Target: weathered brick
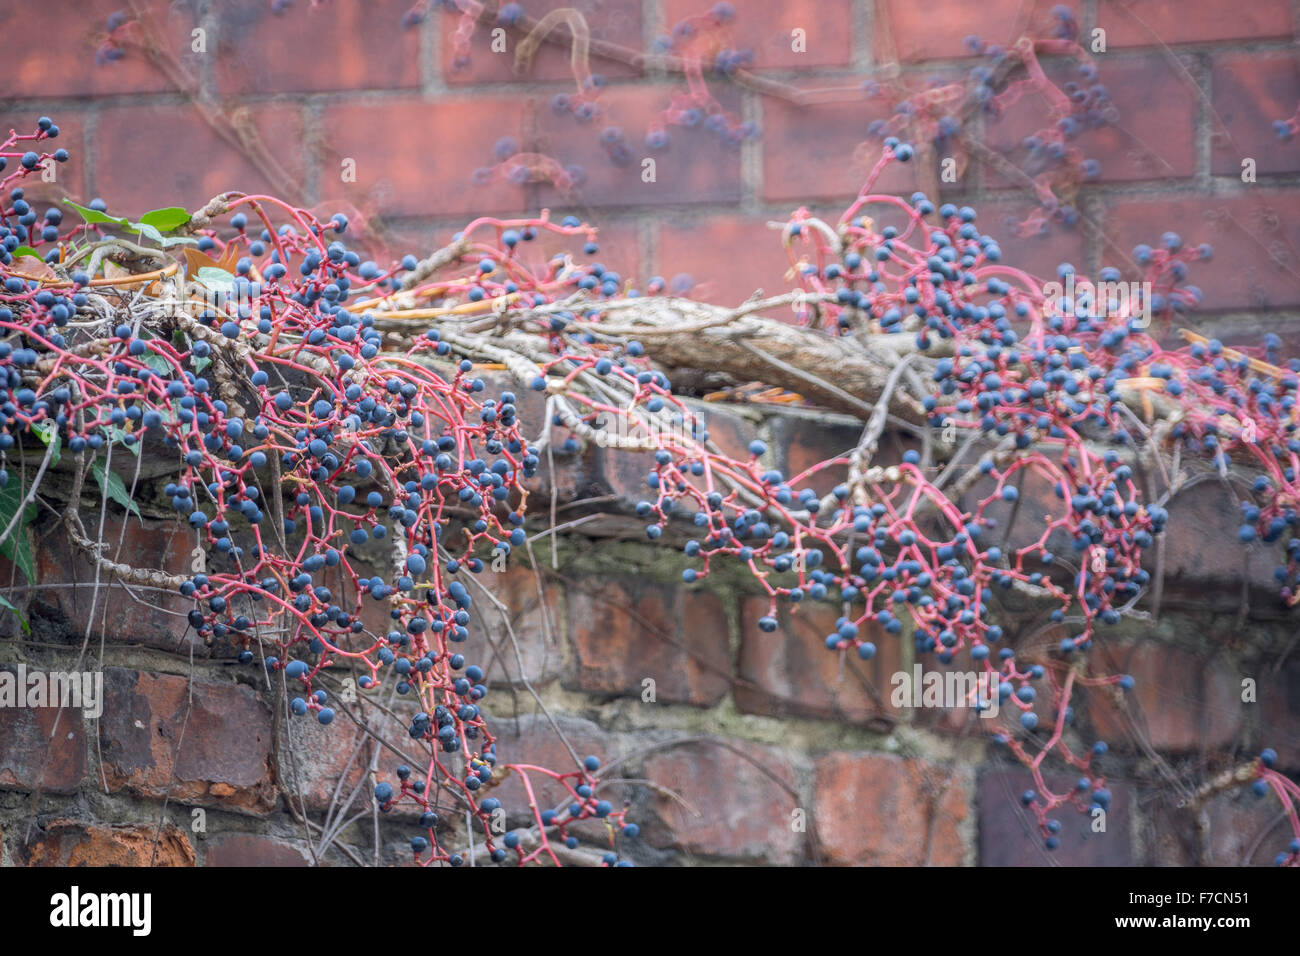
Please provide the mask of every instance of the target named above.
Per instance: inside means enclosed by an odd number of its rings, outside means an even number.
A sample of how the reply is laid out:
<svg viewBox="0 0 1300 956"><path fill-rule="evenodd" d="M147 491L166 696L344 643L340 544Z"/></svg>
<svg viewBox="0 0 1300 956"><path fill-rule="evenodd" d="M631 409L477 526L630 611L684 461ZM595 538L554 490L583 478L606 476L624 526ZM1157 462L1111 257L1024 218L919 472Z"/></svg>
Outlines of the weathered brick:
<svg viewBox="0 0 1300 956"><path fill-rule="evenodd" d="M873 39L877 60L886 63L896 59L904 62L974 55L964 42L967 36L977 36L986 43L1009 47L1023 35L1046 35L1055 24L1050 14L1057 0L993 0L982 4L946 3L940 8L907 0L875 0ZM1077 13L1081 5L1079 0L1072 0L1065 4Z"/></svg>
<svg viewBox="0 0 1300 956"><path fill-rule="evenodd" d="M961 825L971 813L972 782L968 768L948 768L929 761L875 753L833 752L817 759L814 769L815 830L825 863L842 866L959 866L967 856Z"/></svg>
<svg viewBox="0 0 1300 956"><path fill-rule="evenodd" d="M889 119L891 107L884 99L870 97L864 92L861 100L820 103L795 103L768 97L763 104L762 140L763 148L763 198L769 202L784 203L800 200L849 199L858 195L881 154L881 141L868 137L867 128L874 119ZM918 169L920 158L907 163L892 163L875 182L874 193L909 193L917 189L923 172Z"/></svg>
<svg viewBox="0 0 1300 956"><path fill-rule="evenodd" d="M600 113L590 123L581 123L570 113L558 114L547 105L538 108L538 152L552 157L563 166L578 166L584 172L572 195L566 195L547 182L538 187L538 205L554 208L575 202L595 206L639 206L736 201L740 195L740 151L726 146L720 135L705 128L668 127L671 143L667 149L652 150L644 144L645 129L669 106L673 88L662 86L637 87L612 87L602 93L599 101ZM614 126L622 131L631 157L624 163L615 163L601 139L604 130ZM713 92L722 107L734 113L739 107L735 92L721 88ZM643 159L655 159L654 182L643 181Z"/></svg>
<svg viewBox="0 0 1300 956"><path fill-rule="evenodd" d="M643 767L645 778L672 791L673 796L657 790L652 802L653 815L643 826L645 840L654 846L674 848L693 855L725 858L774 865L793 865L803 860L805 832L794 827L797 804L795 769L782 750L745 741L718 738L656 751L645 759Z"/></svg>
<svg viewBox="0 0 1300 956"><path fill-rule="evenodd" d="M214 840L207 844L204 856L204 865L212 867L296 867L309 865L309 860L303 849L291 843L271 837L255 834L228 834Z"/></svg>
<svg viewBox="0 0 1300 956"><path fill-rule="evenodd" d="M403 14L411 8L408 0L374 0L366 4L291 9L277 15L270 4L255 0L236 0L215 5L218 88L226 94L310 92L365 89L407 89L419 86L419 30L399 28Z"/></svg>
<svg viewBox="0 0 1300 956"><path fill-rule="evenodd" d="M295 717L285 729L287 746L280 748L278 774L294 797L295 805L300 801L310 812L329 810L338 793L337 806L341 806L351 798L350 813L372 804L371 788L363 779L368 771L374 743L350 720L343 716L327 727L309 717ZM401 725L387 717L371 712L372 729L381 736L404 743L409 739Z"/></svg>
<svg viewBox="0 0 1300 956"><path fill-rule="evenodd" d="M498 212L521 212L535 206L529 191L499 178L481 187L471 183L476 169L495 165L493 146L506 135L521 141L530 107L516 96L491 95L458 97L446 96L430 101L415 96L353 101L330 108L322 121L323 135L334 154L322 159L321 196L343 198L361 205L371 200L382 215L459 217ZM355 159L356 182L341 181L341 162Z"/></svg>
<svg viewBox="0 0 1300 956"><path fill-rule="evenodd" d="M1249 4L1225 4L1217 0L1098 0L1097 23L1106 33L1107 44L1115 46L1149 46L1291 36L1293 27L1288 0L1258 0Z"/></svg>
<svg viewBox="0 0 1300 956"><path fill-rule="evenodd" d="M496 21L474 26L466 46L458 42L457 31L465 21L458 10L445 8L439 23L440 52L443 75L450 84L554 81L574 79L571 61L571 33L564 23L555 26L549 33L550 41L541 43L529 64L520 63L516 73L516 52L527 34L520 29L506 28L504 52L493 52L493 34L498 25ZM525 5L527 16L538 21L555 9L573 9L580 13L592 40L624 47L629 55L637 55L642 49L640 0L536 0ZM590 73L608 78L622 78L636 75L640 72L636 65L620 59L593 54L589 58Z"/></svg>
<svg viewBox="0 0 1300 956"><path fill-rule="evenodd" d="M186 833L169 822L161 826L132 824L112 826L56 818L43 823L30 842L16 848L16 857L24 866L90 866L94 867L115 866L144 867L195 866L195 852Z"/></svg>
<svg viewBox="0 0 1300 956"><path fill-rule="evenodd" d="M1150 746L1161 751L1186 752L1232 745L1242 725L1243 705L1240 696L1240 676L1221 659L1206 659L1188 651L1147 641L1137 645L1107 643L1097 648L1098 667L1101 673L1126 673L1134 678L1135 687L1125 694L1116 688L1098 688L1088 695L1087 708L1095 732L1114 747L1129 747L1132 736L1122 715L1125 711ZM1122 693L1123 711L1116 701Z"/></svg>
<svg viewBox="0 0 1300 956"><path fill-rule="evenodd" d="M87 0L74 4L52 4L39 8L22 0L0 1L0 62L7 64L6 97L94 96L155 93L173 89L170 79L137 50L117 61L98 65L94 54L106 36L106 19L116 11L131 12L118 0ZM194 75L201 55L191 50L191 30L198 26L193 4L150 4L149 19L164 54L176 57L180 65ZM139 40L139 25L124 26L119 36Z"/></svg>
<svg viewBox="0 0 1300 956"><path fill-rule="evenodd" d="M1271 747L1278 753L1279 765L1289 771L1300 769L1300 662L1292 660L1275 672L1270 665L1259 679L1259 700L1262 710L1260 737L1260 747Z"/></svg>
<svg viewBox="0 0 1300 956"><path fill-rule="evenodd" d="M1059 220L1040 220L1041 211L1037 204L1027 200L980 201L977 206L977 224L983 231L997 240L1003 252L1003 262L1010 263L1032 276L1050 280L1056 277L1058 264L1069 262L1082 270L1086 264L1085 239L1087 226L1081 221L1070 226Z"/></svg>
<svg viewBox="0 0 1300 956"><path fill-rule="evenodd" d="M562 786L546 775L535 771L504 770L507 765L527 765L544 768L557 773L572 773L578 768L564 742L568 741L580 761L593 754L607 765L622 754L623 748L620 736L605 731L589 721L563 715L555 715L560 735L543 714L527 713L515 719L502 717L493 720L493 731L497 738L498 769L493 776L501 782L479 792L480 799L489 794L499 799L512 821L519 816L530 816L528 796L521 778L526 773L541 810L552 809L570 797ZM612 796L602 793L602 797L618 803Z"/></svg>
<svg viewBox="0 0 1300 956"><path fill-rule="evenodd" d="M1271 866L1276 855L1285 849L1294 835L1274 796L1256 797L1248 785L1214 796L1197 808L1178 807L1176 797L1163 793L1151 801L1148 812L1151 822L1144 832L1146 856L1145 865L1190 867L1203 866Z"/></svg>
<svg viewBox="0 0 1300 956"><path fill-rule="evenodd" d="M5 706L0 708L0 787L54 793L69 793L77 789L86 772L86 737L82 709L70 707L61 710L58 706L37 708ZM5 667L8 672L17 676L17 668ZM26 674L31 675L36 668L29 666Z"/></svg>
<svg viewBox="0 0 1300 956"><path fill-rule="evenodd" d="M271 758L271 714L263 701L247 686L192 681L192 709L190 703L191 683L175 675L141 673L120 668L105 669L106 702L99 728L103 775L111 791L124 789L140 795L158 798L169 795L176 802L209 804L246 812L265 813L272 808L276 795Z"/></svg>
<svg viewBox="0 0 1300 956"><path fill-rule="evenodd" d="M520 549L512 554L508 571L481 574L478 579L506 609L504 614L477 594L471 614L470 639L458 648L468 662L483 667L489 686L524 680L536 685L558 676L563 664L563 643L560 635L559 586L544 575L539 578L528 568L526 553ZM516 645L522 662L522 673L514 651ZM511 643L511 632L516 644Z"/></svg>
<svg viewBox="0 0 1300 956"><path fill-rule="evenodd" d="M75 548L64 533L49 536L34 553L38 579L42 584L75 586L45 587L35 594L31 609L32 615L57 620L65 632L79 640L88 632L94 637L173 650L185 648L194 643L201 654L204 647L182 617L194 605L177 594L156 593L137 599L126 593L120 583L100 575L100 589L91 588L96 579L94 567L81 551ZM194 534L176 522L150 520L144 524L135 517L125 518L111 506L104 524L104 538L113 548L109 556L117 555L116 543L122 541L120 561L141 568L154 568L171 573L189 573Z"/></svg>
<svg viewBox="0 0 1300 956"><path fill-rule="evenodd" d="M791 0L775 5L758 0L741 0L732 4L736 12L734 19L719 26L708 14L709 5L687 0L667 0L664 6L664 22L670 33L680 21L703 16L707 19L696 27L693 37L679 40L673 52L701 57L706 66L711 65L718 50L753 51L755 69L799 70L849 65L854 34L851 4L846 0ZM802 50L797 49L793 32L796 28L803 31Z"/></svg>
<svg viewBox="0 0 1300 956"><path fill-rule="evenodd" d="M1032 776L1024 768L986 771L978 780L979 817L979 866L1132 866L1132 814L1133 796L1129 785L1108 780L1105 787L1112 792L1112 802L1106 814L1104 831L1093 832L1094 818L1077 810L1073 803L1062 805L1048 817L1062 823L1056 850L1047 851L1034 814L1020 802L1021 793L1035 788ZM1047 775L1044 780L1053 793L1072 793L1074 778Z"/></svg>
<svg viewBox="0 0 1300 956"><path fill-rule="evenodd" d="M1271 191L1256 186L1249 195L1238 198L1147 200L1125 202L1117 200L1106 213L1106 234L1125 255L1138 243L1157 244L1163 231L1175 231L1189 247L1206 241L1215 248L1212 260L1194 262L1189 269L1188 282L1203 290L1202 310L1280 308L1300 305L1300 284L1294 280L1300 264L1295 251L1300 245L1300 193ZM1117 257L1111 252L1104 258L1111 264Z"/></svg>
<svg viewBox="0 0 1300 956"><path fill-rule="evenodd" d="M803 477L808 470L826 461L847 457L857 446L861 438L861 427L845 424L843 420L821 423L812 415L806 416L780 416L770 420L770 427L778 455L779 466L786 480L796 492L806 487L814 489L819 495L826 495L838 484L847 479L848 464L830 466Z"/></svg>
<svg viewBox="0 0 1300 956"><path fill-rule="evenodd" d="M889 704L890 677L902 667L898 639L872 623L863 633L878 646L873 660L864 663L854 651L834 652L825 649L825 636L833 631L838 612L830 605L807 601L795 613L782 606L778 612L779 630L767 634L758 629L757 620L769 612L768 600L763 597L746 598L741 605L741 641L735 699L741 712L778 716L799 716L888 726L895 711Z"/></svg>
<svg viewBox="0 0 1300 956"><path fill-rule="evenodd" d="M1106 60L1100 63L1098 83L1105 86L1116 114L1114 124L1084 131L1069 143L1089 158L1096 159L1101 165L1100 179L1107 182L1154 180L1163 181L1195 174L1195 91L1190 89L1176 66L1163 57L1154 55L1135 59ZM1023 139L1053 125L1054 120L1048 100L1036 90L1031 90L1011 104L1000 118L989 125L988 142L1024 173L1035 175L1044 170L1030 164ZM1044 72L1058 87L1079 77L1064 66L1050 66ZM991 169L987 174L991 185L1023 186L1023 179Z"/></svg>
<svg viewBox="0 0 1300 956"><path fill-rule="evenodd" d="M568 613L574 660L564 685L592 693L640 697L646 677L654 680L657 701L712 706L724 697L730 682L728 623L720 600L709 592L655 583L632 577L603 576L598 579L576 578L568 589Z"/></svg>
<svg viewBox="0 0 1300 956"><path fill-rule="evenodd" d="M635 287L641 288L642 272L639 243L639 229L636 223L624 221L611 221L603 215L593 215L591 210L575 206L571 208L561 202L550 207L552 222L561 222L565 215L572 214L587 222L596 229L597 252L589 255L582 251L588 238L585 234L561 235L546 229L538 230L537 239L516 245L516 258L524 265L539 274L545 274L548 263L557 255L571 255L576 263L583 265L599 262L609 271L618 273L623 283L633 283Z"/></svg>
<svg viewBox="0 0 1300 956"><path fill-rule="evenodd" d="M110 213L135 216L160 205L182 205L192 210L222 191L235 190L250 193L273 191L279 194L285 187L272 183L245 153L220 137L202 118L193 105L104 106L97 121L93 188L106 202ZM280 106L241 107L237 116L268 145L295 186L301 183L307 160L304 150L275 149L273 144L302 143L303 130L300 112L295 108ZM147 168L152 175L138 175Z"/></svg>
<svg viewBox="0 0 1300 956"><path fill-rule="evenodd" d="M1212 171L1220 175L1241 176L1243 159L1252 158L1258 175L1295 173L1300 167L1300 151L1278 141L1272 129L1272 122L1292 118L1300 101L1300 66L1292 53L1272 54L1255 52L1248 54L1221 55L1214 59L1211 81L1216 128L1213 134Z"/></svg>
<svg viewBox="0 0 1300 956"><path fill-rule="evenodd" d="M0 105L0 140L6 139L11 130L23 136L36 132L38 119L47 112L59 128L59 136L36 143L25 141L15 144L14 149L53 153L62 148L68 150L69 158L65 163L49 162L44 169L54 176L53 182L45 182L42 172L21 180L24 196L40 213L67 197L79 202L90 199L85 195L87 162L85 135L88 114L79 110L66 109L39 111L22 104L10 102ZM6 173L15 169L12 158Z"/></svg>
<svg viewBox="0 0 1300 956"><path fill-rule="evenodd" d="M658 272L675 290L682 277L689 276L692 283L688 293L691 298L727 306L739 305L761 288L767 296L779 294L791 288L787 275L791 264L781 244L779 232L765 227L770 217L712 215L695 220L666 222L659 226L655 261Z"/></svg>

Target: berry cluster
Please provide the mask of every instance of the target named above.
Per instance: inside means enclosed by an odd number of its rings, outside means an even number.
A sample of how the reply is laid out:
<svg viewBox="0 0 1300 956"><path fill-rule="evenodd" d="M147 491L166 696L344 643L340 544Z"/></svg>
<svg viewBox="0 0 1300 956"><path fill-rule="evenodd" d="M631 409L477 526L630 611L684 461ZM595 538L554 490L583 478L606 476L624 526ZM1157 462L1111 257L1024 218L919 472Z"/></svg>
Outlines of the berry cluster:
<svg viewBox="0 0 1300 956"><path fill-rule="evenodd" d="M597 797L599 761L567 773L503 760L481 703L489 691L482 669L456 648L468 640L477 574L526 545L527 485L549 444L574 450L582 439L654 454L638 513L650 539L691 527L684 580L701 580L722 560L748 567L771 600L759 630L775 631L779 604L831 600L844 610L826 649L871 658L877 630L947 664L962 654L991 678L1016 720L992 723L995 739L1033 772L1036 790L1026 795L1049 847L1057 845L1055 808L1108 806L1101 740L1077 754L1064 739L1075 689L1130 690L1130 677L1094 672L1091 647L1143 597L1152 579L1142 562L1169 518L1163 502L1147 501L1134 474L1135 453L1174 443L1186 457L1247 464L1258 472L1241 537L1287 552L1278 578L1292 604L1300 571L1300 443L1294 418L1300 361L1285 367L1206 341L1171 348L1151 334L1149 316L1172 316L1198 300L1186 272L1209 248L1185 249L1176 235L1135 251L1152 293L1127 298L1060 268L1074 294L1052 294L1041 281L1008 264L971 209L873 193L876 178L913 148L891 137L860 195L833 227L800 209L784 224L805 334L878 342L893 359L860 448L792 475L767 466L761 440L735 459L710 446L706 428L675 394L628 315L653 305L611 268L561 253L534 266L525 251L544 232L584 241L583 255L597 253L594 230L575 219L475 220L431 259L380 266L346 245L347 218L320 219L269 196L227 194L193 217L157 210L132 223L92 206L65 232L57 214L42 228L17 187L0 213L4 242L0 315L0 455L45 445L44 469L61 446L75 454L79 477L118 447L155 446L178 463L164 496L194 531L204 563L167 583L195 602L189 623L278 679L293 713L328 725L338 717L328 684L347 669L366 696L388 687L410 704L409 734L429 755L422 773L404 765L374 790L381 808L413 800L424 815L411 847L423 864L465 858L437 840L437 800L445 795L480 822L492 858L560 862L553 836L572 848L574 822L603 819L611 837L636 833L622 811ZM1021 661L996 621L1001 591L1047 600L1065 634L1053 655ZM1014 508L1028 478L1053 489L1057 503L1036 540L1016 547L994 539L999 509ZM99 276L116 239L98 240L105 224L152 228L157 270ZM546 399L547 430L536 443L522 435L514 392L489 393L475 363L495 363ZM909 419L926 444L889 468L870 464L888 409ZM505 833L491 825L500 802L486 794L509 773L522 779L535 828ZM950 488L932 462L936 433L946 447L983 441L989 451ZM1297 837L1296 788L1264 753L1255 773L1287 806ZM1078 788L1054 794L1042 778L1049 755L1080 772ZM536 774L564 786L567 803L551 811L533 797ZM65 517L73 538L117 575L137 573L102 559L73 509ZM823 499L807 485L813 475L847 465L849 478ZM15 175L29 175L57 156L36 154ZM383 626L368 625L367 600L384 614ZM168 247L185 244L185 274ZM58 129L43 119L31 142Z"/></svg>

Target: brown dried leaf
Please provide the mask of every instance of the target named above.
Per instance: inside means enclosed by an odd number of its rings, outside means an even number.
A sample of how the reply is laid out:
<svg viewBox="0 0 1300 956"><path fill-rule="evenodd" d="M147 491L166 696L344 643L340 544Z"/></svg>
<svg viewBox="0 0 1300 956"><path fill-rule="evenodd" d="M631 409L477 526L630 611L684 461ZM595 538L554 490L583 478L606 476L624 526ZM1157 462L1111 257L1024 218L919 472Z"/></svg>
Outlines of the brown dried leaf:
<svg viewBox="0 0 1300 956"><path fill-rule="evenodd" d="M13 267L14 271L33 278L49 279L58 280L58 275L49 265L42 260L34 256L24 255L13 260Z"/></svg>

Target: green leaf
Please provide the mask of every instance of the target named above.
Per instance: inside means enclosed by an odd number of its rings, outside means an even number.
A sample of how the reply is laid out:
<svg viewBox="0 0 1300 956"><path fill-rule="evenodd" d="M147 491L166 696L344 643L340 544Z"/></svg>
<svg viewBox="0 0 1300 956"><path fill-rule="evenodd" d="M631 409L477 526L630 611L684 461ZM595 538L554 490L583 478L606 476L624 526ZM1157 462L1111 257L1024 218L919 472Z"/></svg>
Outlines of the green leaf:
<svg viewBox="0 0 1300 956"><path fill-rule="evenodd" d="M162 232L170 232L189 222L191 217L189 213L182 207L165 207L147 212L140 217L140 223L149 225Z"/></svg>
<svg viewBox="0 0 1300 956"><path fill-rule="evenodd" d="M163 238L161 232L155 227L149 224L132 222L129 226L141 235L147 237L160 244L162 243Z"/></svg>
<svg viewBox="0 0 1300 956"><path fill-rule="evenodd" d="M0 554L12 561L24 574L30 583L35 583L35 569L30 544L24 532L25 527L36 517L37 510L34 504L28 503L24 509L22 517L8 537L0 546ZM0 532L7 528L25 497L25 490L21 488L19 482L11 479L0 491Z"/></svg>
<svg viewBox="0 0 1300 956"><path fill-rule="evenodd" d="M31 634L31 629L30 625L14 605L1 595L0 597L0 609L7 609L13 612L17 618L25 634Z"/></svg>
<svg viewBox="0 0 1300 956"><path fill-rule="evenodd" d="M202 372L207 366L211 364L211 359L207 357L192 356L191 360L196 373Z"/></svg>
<svg viewBox="0 0 1300 956"><path fill-rule="evenodd" d="M134 455L138 456L140 452L140 446L141 442L137 439L134 443L128 445L123 439L130 434L120 427L116 426L112 426L109 430L110 442L122 445L130 450Z"/></svg>
<svg viewBox="0 0 1300 956"><path fill-rule="evenodd" d="M107 472L98 460L92 463L92 471L101 488L108 496L130 513L134 514L143 522L142 516L135 502L131 500L125 485L120 476L112 472Z"/></svg>
<svg viewBox="0 0 1300 956"><path fill-rule="evenodd" d="M143 355L143 360L148 367L157 374L163 377L170 377L174 372L174 370L167 360L160 355L152 351L148 351Z"/></svg>
<svg viewBox="0 0 1300 956"><path fill-rule="evenodd" d="M205 266L199 268L196 278L198 282L215 291L228 292L233 290L236 279L234 275L220 268Z"/></svg>
<svg viewBox="0 0 1300 956"><path fill-rule="evenodd" d="M76 210L87 224L106 223L112 223L124 228L129 226L129 220L124 217L113 217L98 211L84 207L65 199L64 204Z"/></svg>
<svg viewBox="0 0 1300 956"><path fill-rule="evenodd" d="M31 427L41 441L48 447L53 443L53 453L51 459L51 465L57 465L61 458L61 437L58 431L58 427L53 420L45 419Z"/></svg>
<svg viewBox="0 0 1300 956"><path fill-rule="evenodd" d="M22 256L32 256L43 259L43 257L40 252L29 246L24 245L20 245L13 250L11 254L13 258L18 258Z"/></svg>

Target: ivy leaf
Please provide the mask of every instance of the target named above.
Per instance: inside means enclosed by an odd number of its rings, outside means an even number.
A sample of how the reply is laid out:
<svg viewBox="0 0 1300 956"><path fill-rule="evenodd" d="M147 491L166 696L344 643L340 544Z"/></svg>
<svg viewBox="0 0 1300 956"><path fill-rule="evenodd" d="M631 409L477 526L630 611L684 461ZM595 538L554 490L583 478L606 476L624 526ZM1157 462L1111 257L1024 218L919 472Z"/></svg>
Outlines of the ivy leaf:
<svg viewBox="0 0 1300 956"><path fill-rule="evenodd" d="M92 465L92 471L103 492L130 513L135 514L143 523L143 519L137 505L130 497L122 478L114 472L107 472L97 459Z"/></svg>
<svg viewBox="0 0 1300 956"><path fill-rule="evenodd" d="M147 351L142 358L146 365L154 372L162 377L167 378L173 375L174 370L170 364L160 355L151 351Z"/></svg>
<svg viewBox="0 0 1300 956"><path fill-rule="evenodd" d="M24 256L31 256L40 259L41 255L38 250L26 245L18 245L11 254L15 260Z"/></svg>
<svg viewBox="0 0 1300 956"><path fill-rule="evenodd" d="M48 447L53 444L53 451L50 465L57 465L61 458L61 437L59 433L57 424L53 420L45 419L31 427L41 441Z"/></svg>
<svg viewBox="0 0 1300 956"><path fill-rule="evenodd" d="M31 634L31 626L14 605L1 595L0 597L0 609L6 609L12 611L17 618L25 634Z"/></svg>
<svg viewBox="0 0 1300 956"><path fill-rule="evenodd" d="M160 244L162 243L163 237L160 231L155 227L149 224L141 222L138 223L134 222L129 226L141 235L147 237Z"/></svg>
<svg viewBox="0 0 1300 956"><path fill-rule="evenodd" d="M165 207L147 212L140 217L140 224L147 224L162 232L171 232L190 221L191 215L182 207Z"/></svg>
<svg viewBox="0 0 1300 956"><path fill-rule="evenodd" d="M0 554L12 561L24 574L29 582L34 583L36 579L33 559L30 544L23 530L36 516L37 510L34 504L28 503L24 509L22 516L7 539L0 546ZM0 491L0 533L6 528L13 519L24 499L25 492L17 481L11 480Z"/></svg>
<svg viewBox="0 0 1300 956"><path fill-rule="evenodd" d="M86 224L110 223L126 229L130 225L129 220L124 217L113 217L99 211L84 207L65 199L64 204L76 210Z"/></svg>
<svg viewBox="0 0 1300 956"><path fill-rule="evenodd" d="M111 442L122 445L129 449L134 455L138 456L140 452L140 442L137 440L128 445L124 440L130 433L118 426L112 426L109 430L109 437Z"/></svg>
<svg viewBox="0 0 1300 956"><path fill-rule="evenodd" d="M204 266L198 269L196 278L198 282L215 291L229 292L234 289L235 276L226 270L210 266Z"/></svg>

